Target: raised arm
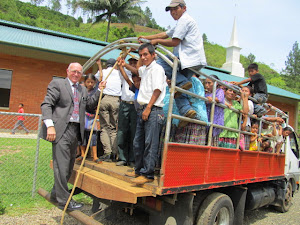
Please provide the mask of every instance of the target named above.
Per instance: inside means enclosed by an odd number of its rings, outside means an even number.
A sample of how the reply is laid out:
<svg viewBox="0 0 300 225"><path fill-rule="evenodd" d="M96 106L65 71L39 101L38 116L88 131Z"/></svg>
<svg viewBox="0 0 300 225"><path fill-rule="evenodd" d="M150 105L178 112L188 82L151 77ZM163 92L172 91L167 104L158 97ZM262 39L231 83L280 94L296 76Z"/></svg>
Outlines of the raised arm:
<svg viewBox="0 0 300 225"><path fill-rule="evenodd" d="M103 77L103 73L102 68L101 59L99 58L96 62L98 66L99 74L99 81L102 81Z"/></svg>
<svg viewBox="0 0 300 225"><path fill-rule="evenodd" d="M241 93L242 107L243 105L242 111L244 115L248 115L249 111L248 99L248 95L244 93Z"/></svg>
<svg viewBox="0 0 300 225"><path fill-rule="evenodd" d="M124 69L124 66L126 66L126 64L124 60L125 59L118 59L119 62L118 63L119 69L121 74L125 80L128 84L131 89L133 84L126 73Z"/></svg>
<svg viewBox="0 0 300 225"><path fill-rule="evenodd" d="M162 33L146 36L140 36L139 39L143 38L145 39L152 40L149 42L153 45L161 44L161 45L169 47L174 47L179 45L181 41L180 39L176 38L168 39L169 36L168 36L166 32L162 32Z"/></svg>
<svg viewBox="0 0 300 225"><path fill-rule="evenodd" d="M137 63L137 68L134 67L129 65L129 64L126 63L122 66L124 67L128 70L132 72L133 73L138 75L138 69L140 66L139 67Z"/></svg>
<svg viewBox="0 0 300 225"><path fill-rule="evenodd" d="M239 82L235 82L235 81L229 83L231 83L235 85L239 85L247 83L251 81L251 78L248 78Z"/></svg>
<svg viewBox="0 0 300 225"><path fill-rule="evenodd" d="M141 36L137 38L140 39L141 39L141 38L149 40L158 39L167 39L168 37L167 33L165 32L160 32L162 33L154 34L155 35Z"/></svg>

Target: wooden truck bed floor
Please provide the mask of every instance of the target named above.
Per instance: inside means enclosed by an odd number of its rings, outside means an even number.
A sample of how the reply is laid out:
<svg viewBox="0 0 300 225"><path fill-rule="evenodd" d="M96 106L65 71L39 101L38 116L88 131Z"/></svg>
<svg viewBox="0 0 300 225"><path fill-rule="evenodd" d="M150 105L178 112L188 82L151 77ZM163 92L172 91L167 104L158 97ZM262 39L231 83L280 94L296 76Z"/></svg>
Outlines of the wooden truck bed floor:
<svg viewBox="0 0 300 225"><path fill-rule="evenodd" d="M116 163L110 162L104 162L100 164L97 164L89 159L85 161L84 167L78 181L77 186L87 192L99 198L125 202L132 203L137 203L137 197L150 196L155 196L157 191L158 183L157 177L153 182L145 184L141 186L137 186L130 181L132 178L125 175L126 171L131 171L134 169L126 166L116 166ZM80 165L76 163L74 166L73 173L68 183L74 183L75 179L75 175L79 169Z"/></svg>

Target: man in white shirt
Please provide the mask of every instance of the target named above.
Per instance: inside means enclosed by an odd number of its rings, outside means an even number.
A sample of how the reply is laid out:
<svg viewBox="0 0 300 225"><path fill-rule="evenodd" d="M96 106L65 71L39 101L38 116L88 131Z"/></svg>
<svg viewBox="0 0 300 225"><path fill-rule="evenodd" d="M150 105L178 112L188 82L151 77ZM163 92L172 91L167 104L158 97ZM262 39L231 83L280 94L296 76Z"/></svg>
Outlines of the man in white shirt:
<svg viewBox="0 0 300 225"><path fill-rule="evenodd" d="M134 159L133 142L135 134L136 127L137 113L135 109L134 102L134 98L135 94L129 89L129 85L122 75L122 90L121 101L119 110L118 125L117 137L119 157L118 156L119 162L116 163L117 166L122 166L127 165L133 167L134 165ZM133 58L128 59L129 65L136 68L137 60ZM132 82L132 75L130 71L126 69L124 69L128 79Z"/></svg>
<svg viewBox="0 0 300 225"><path fill-rule="evenodd" d="M151 40L151 44L155 45L160 44L169 47L174 47L173 52L180 60L180 68L177 72L176 81L175 85L187 90L192 87L190 79L194 73L187 68L194 67L200 69L206 65L206 60L203 43L203 39L195 20L186 13L186 5L184 0L172 0L169 6L166 7L166 11L170 11L171 16L177 21L176 26L168 31L157 34L139 37ZM188 100L187 95L177 92L175 95L175 101L180 114L193 119L196 115L196 112L192 108ZM166 62L159 58L156 62L164 68L167 77L171 80L172 78L172 69ZM167 38L171 37L171 39Z"/></svg>
<svg viewBox="0 0 300 225"><path fill-rule="evenodd" d="M158 158L159 140L164 119L163 108L163 102L166 91L166 78L165 73L162 67L156 63L155 58L156 57L154 46L148 43L140 46L138 50L140 57L140 62L144 65L138 68L138 73L141 78L140 88L137 100L140 105L137 114L138 114L135 138L133 143L135 155L135 171L126 173L127 176L136 177L132 182L139 185L149 182L152 182L154 178L154 171L156 162ZM137 72L136 70L131 72Z"/></svg>
<svg viewBox="0 0 300 225"><path fill-rule="evenodd" d="M98 158L101 160L108 161L115 160L117 153L118 149L117 144L117 122L119 110L120 98L122 94L121 86L122 82L120 74L118 70L113 69L107 80L106 88L104 89L100 107L99 115L100 127L101 128L100 139L103 146L104 151L104 155ZM107 60L107 69L102 69L103 75L102 81L103 79L104 81L112 69L117 60L111 58ZM99 71L95 74L97 79L101 79ZM98 60L97 63L99 67L99 70L102 68L99 66L100 60Z"/></svg>

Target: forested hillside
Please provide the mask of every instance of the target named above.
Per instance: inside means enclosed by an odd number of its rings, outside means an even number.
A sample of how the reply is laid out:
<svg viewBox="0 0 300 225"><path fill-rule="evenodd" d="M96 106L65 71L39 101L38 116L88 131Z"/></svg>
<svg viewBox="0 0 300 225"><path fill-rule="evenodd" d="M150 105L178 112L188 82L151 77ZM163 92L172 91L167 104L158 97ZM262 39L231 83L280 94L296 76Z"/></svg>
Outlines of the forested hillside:
<svg viewBox="0 0 300 225"><path fill-rule="evenodd" d="M21 23L29 25L72 34L86 37L99 40L104 41L107 27L107 22L91 23L92 19L87 23L83 23L82 18L75 19L75 18L50 9L46 7L36 6L29 3L26 3L15 0L0 0L0 19ZM125 37L133 36L137 36L161 32L161 30L154 29L147 27L137 25L133 26L125 23L112 23L108 39L109 42ZM226 57L226 50L223 46L213 43L213 40L208 40L204 33L205 49L208 65L220 68L225 63ZM260 68L260 72L265 76L268 83L269 84L285 89L287 89L286 82L280 74L265 64L258 62ZM248 56L241 55L241 62L245 69L251 63L255 61L255 56L251 54ZM112 22L117 21L116 17ZM151 17L151 12L147 12L148 13ZM151 20L156 24L154 19ZM296 92L299 90L294 90L292 91ZM160 28L157 24L156 27Z"/></svg>

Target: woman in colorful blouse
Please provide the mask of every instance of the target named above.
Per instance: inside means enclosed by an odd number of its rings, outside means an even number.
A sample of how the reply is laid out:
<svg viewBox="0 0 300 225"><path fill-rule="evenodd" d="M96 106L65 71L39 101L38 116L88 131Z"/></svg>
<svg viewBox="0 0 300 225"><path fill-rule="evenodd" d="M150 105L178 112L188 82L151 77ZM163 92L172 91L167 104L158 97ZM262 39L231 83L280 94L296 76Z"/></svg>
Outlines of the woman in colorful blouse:
<svg viewBox="0 0 300 225"><path fill-rule="evenodd" d="M231 110L231 108L241 111L243 107L241 105L238 101L234 100L236 99L236 93L232 90L228 88L226 89L225 90L225 104L228 108L227 107L224 111L224 126L230 128L239 129L239 113L237 113ZM219 138L219 147L230 148L236 148L237 144L237 139L239 134L236 132L230 131L225 129L220 133ZM243 100L244 104L248 104L248 102L244 101Z"/></svg>
<svg viewBox="0 0 300 225"><path fill-rule="evenodd" d="M208 120L210 122L211 107L212 105L213 89L214 81L208 78L205 81L205 88L206 90L205 97L208 98L208 102L206 102L206 104ZM219 125L224 126L224 110L223 108L216 105L215 108L213 123ZM219 135L222 131L222 129L214 127L213 130L212 137L212 141L211 145L214 146L218 146L219 136ZM216 94L215 98L215 102L225 104L224 90L217 86ZM218 80L220 79L215 75L210 76L214 78ZM209 126L208 128L207 132L208 134Z"/></svg>

